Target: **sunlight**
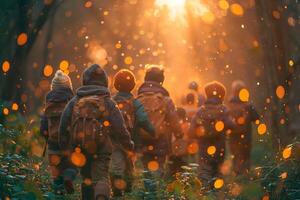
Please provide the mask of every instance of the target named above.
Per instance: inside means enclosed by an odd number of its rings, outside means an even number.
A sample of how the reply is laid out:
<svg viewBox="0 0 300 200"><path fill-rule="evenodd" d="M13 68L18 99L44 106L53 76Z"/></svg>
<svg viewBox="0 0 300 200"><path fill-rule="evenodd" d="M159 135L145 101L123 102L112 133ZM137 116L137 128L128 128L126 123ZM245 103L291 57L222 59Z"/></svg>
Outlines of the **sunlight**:
<svg viewBox="0 0 300 200"><path fill-rule="evenodd" d="M192 11L194 15L201 16L202 16L206 13L209 12L208 8L203 4L197 0L156 0L155 3L156 6L162 8L166 7L168 10L171 18L174 19L178 17L182 17L186 14L186 10L188 7Z"/></svg>

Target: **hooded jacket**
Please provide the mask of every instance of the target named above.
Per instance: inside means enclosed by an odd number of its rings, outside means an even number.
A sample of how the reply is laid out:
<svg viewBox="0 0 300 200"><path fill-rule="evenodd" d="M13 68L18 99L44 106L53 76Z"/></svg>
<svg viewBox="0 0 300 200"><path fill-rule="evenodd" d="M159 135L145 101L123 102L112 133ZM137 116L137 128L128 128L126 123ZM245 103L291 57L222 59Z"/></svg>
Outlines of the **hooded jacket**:
<svg viewBox="0 0 300 200"><path fill-rule="evenodd" d="M68 144L70 139L70 135L69 128L71 125L72 118L73 108L76 102L82 97L94 95L105 96L104 99L106 109L108 112L107 120L110 122L110 126L111 130L109 136L109 138L113 140L117 143L120 143L124 148L132 150L133 146L130 135L128 131L125 126L125 123L123 119L122 115L114 102L111 98L110 93L107 87L107 77L104 71L97 65L93 65L84 72L83 81L83 86L79 88L76 92L76 96L69 102L64 111L62 115L60 124L59 133L60 146L63 148L69 148ZM102 152L111 153L112 151L112 146L111 141L106 141L102 147ZM98 85L92 85L96 83Z"/></svg>
<svg viewBox="0 0 300 200"><path fill-rule="evenodd" d="M169 124L170 135L174 135L177 138L182 138L183 136L183 132L182 134L181 128L175 106L171 98L170 97L169 92L160 84L156 82L152 81L147 81L142 84L138 90L138 95L149 92L160 93L165 97L168 103L167 104L167 108L166 119L168 126ZM170 150L170 145L171 141L166 141L167 138L162 139L161 137L158 141L154 141L153 145L157 147L158 148L153 148L159 150L159 152L155 152L153 153L161 154L165 154L169 152Z"/></svg>

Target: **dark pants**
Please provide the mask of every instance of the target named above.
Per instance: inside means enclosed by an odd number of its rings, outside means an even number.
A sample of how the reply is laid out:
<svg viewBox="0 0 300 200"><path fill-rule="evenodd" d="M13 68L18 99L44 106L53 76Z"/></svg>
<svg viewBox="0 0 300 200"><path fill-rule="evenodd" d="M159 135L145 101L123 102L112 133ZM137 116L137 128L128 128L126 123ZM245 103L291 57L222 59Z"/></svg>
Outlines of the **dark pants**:
<svg viewBox="0 0 300 200"><path fill-rule="evenodd" d="M121 149L117 147L115 147L112 154L111 171L112 187L114 196L122 196L126 192L131 192L133 179L133 168L134 168L132 160L128 157L126 152L125 152Z"/></svg>
<svg viewBox="0 0 300 200"><path fill-rule="evenodd" d="M111 155L105 154L100 154L96 156L94 155L86 155L87 160L85 165L81 168L81 174L83 179L82 188L82 200L93 200L101 197L104 199L110 199L110 188L109 167L110 163Z"/></svg>
<svg viewBox="0 0 300 200"><path fill-rule="evenodd" d="M249 172L250 168L250 164L251 148L251 139L245 140L242 141L239 137L239 139L231 139L229 143L230 149L231 152L234 157L233 160L233 168L234 172L238 175L246 174Z"/></svg>

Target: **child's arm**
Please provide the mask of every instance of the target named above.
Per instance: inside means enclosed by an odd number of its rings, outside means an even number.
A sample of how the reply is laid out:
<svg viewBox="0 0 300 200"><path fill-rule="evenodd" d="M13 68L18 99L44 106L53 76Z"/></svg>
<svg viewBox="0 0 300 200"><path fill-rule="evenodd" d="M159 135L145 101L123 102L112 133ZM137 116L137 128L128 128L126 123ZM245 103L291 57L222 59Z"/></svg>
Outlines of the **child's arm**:
<svg viewBox="0 0 300 200"><path fill-rule="evenodd" d="M117 107L115 103L112 101L110 99L107 103L107 107L109 111L109 121L111 125L112 131L112 136L114 140L120 144L127 150L133 150L134 146L134 145L131 139L130 134L127 129L125 124L124 120L120 111Z"/></svg>
<svg viewBox="0 0 300 200"><path fill-rule="evenodd" d="M149 119L146 112L145 112L143 104L138 100L134 100L133 103L135 108L135 112L137 124L137 127L143 128L144 130L153 136L154 136L155 132L155 129L152 124L149 120Z"/></svg>
<svg viewBox="0 0 300 200"><path fill-rule="evenodd" d="M172 132L177 139L182 138L183 136L183 132L182 132L178 117L175 106L172 100L170 99L169 99L167 107L167 120L171 128Z"/></svg>

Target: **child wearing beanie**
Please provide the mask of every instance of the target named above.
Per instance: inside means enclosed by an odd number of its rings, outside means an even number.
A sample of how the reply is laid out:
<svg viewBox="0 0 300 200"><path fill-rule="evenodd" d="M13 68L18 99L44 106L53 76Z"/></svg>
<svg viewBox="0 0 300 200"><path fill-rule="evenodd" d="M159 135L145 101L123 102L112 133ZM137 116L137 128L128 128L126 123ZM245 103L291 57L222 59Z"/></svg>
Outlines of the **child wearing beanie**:
<svg viewBox="0 0 300 200"><path fill-rule="evenodd" d="M131 92L134 88L136 84L136 80L134 75L130 70L123 69L118 72L114 77L114 87L118 92L113 98L121 112L125 121L127 128L131 134L133 138L137 129L141 128L150 134L154 135L154 129L148 118L143 106L140 101L136 99ZM118 189L113 185L113 190L114 196L120 196L126 192L130 192L132 184L133 161L127 159L127 153L120 148L115 146L113 151L112 158L112 180L118 179L122 179L126 181L127 187L123 191Z"/></svg>
<svg viewBox="0 0 300 200"><path fill-rule="evenodd" d="M65 107L69 100L73 97L72 84L70 77L64 73L59 69L55 74L54 78L52 79L50 92L46 96L44 113L41 118L40 133L46 138L47 142L47 149L50 168L53 181L53 188L54 192L58 195L62 195L64 191L64 186L68 193L72 193L74 189L73 188L72 181L76 173L76 170L71 168L71 166L67 158L63 156L63 152L60 150L58 142L58 131L60 120L61 115Z"/></svg>

